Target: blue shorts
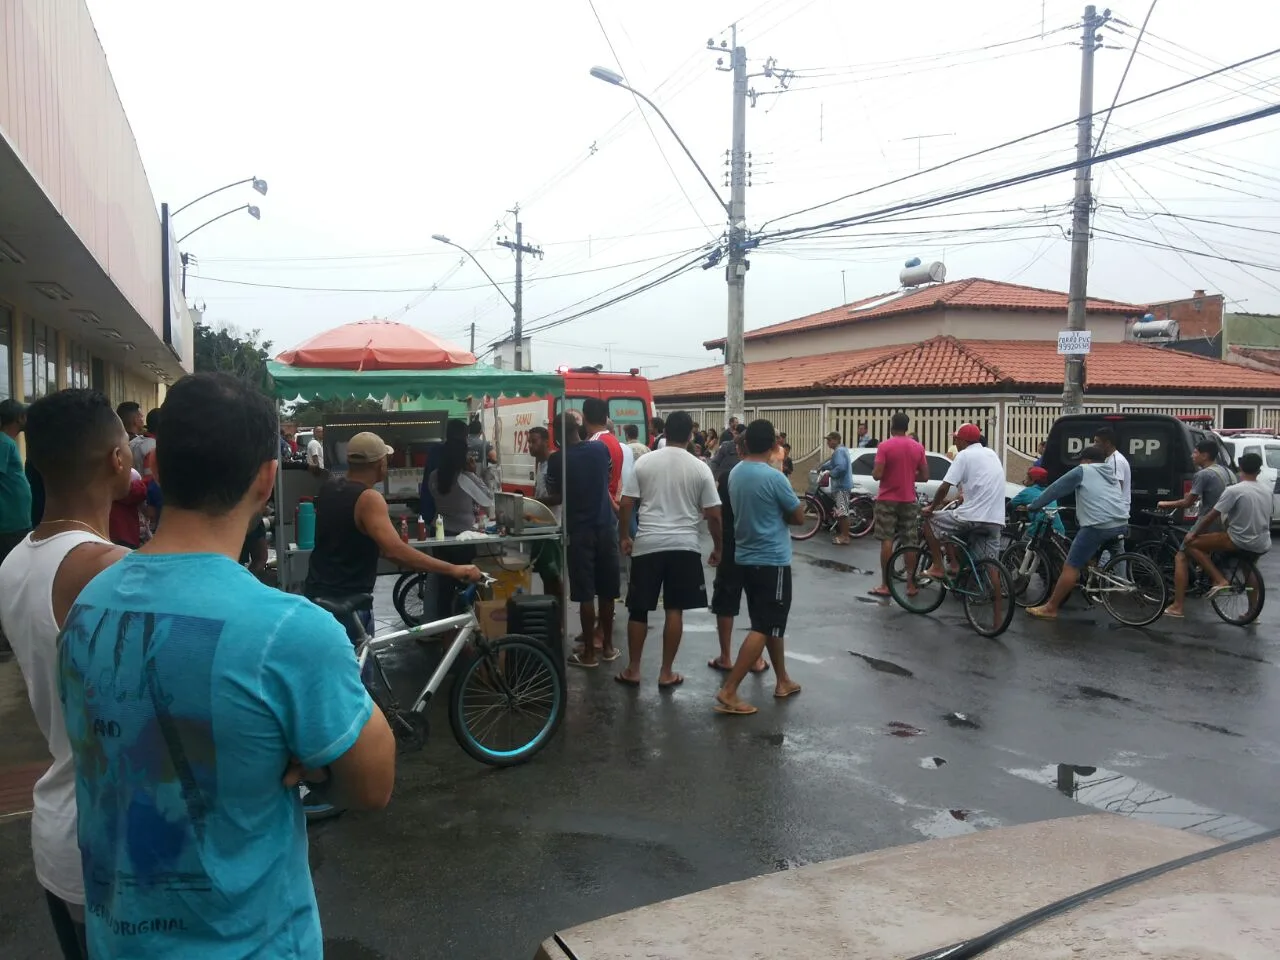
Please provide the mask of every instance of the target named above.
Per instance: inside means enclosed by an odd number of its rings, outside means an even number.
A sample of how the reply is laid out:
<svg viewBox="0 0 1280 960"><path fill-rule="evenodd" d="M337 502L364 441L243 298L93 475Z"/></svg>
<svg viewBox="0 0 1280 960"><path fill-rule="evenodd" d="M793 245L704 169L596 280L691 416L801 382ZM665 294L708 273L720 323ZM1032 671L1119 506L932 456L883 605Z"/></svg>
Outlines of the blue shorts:
<svg viewBox="0 0 1280 960"><path fill-rule="evenodd" d="M1124 536L1127 530L1126 524L1107 528L1091 527L1086 526L1079 529L1071 543L1066 562L1067 565L1077 569L1083 568L1089 561L1095 557L1105 543Z"/></svg>

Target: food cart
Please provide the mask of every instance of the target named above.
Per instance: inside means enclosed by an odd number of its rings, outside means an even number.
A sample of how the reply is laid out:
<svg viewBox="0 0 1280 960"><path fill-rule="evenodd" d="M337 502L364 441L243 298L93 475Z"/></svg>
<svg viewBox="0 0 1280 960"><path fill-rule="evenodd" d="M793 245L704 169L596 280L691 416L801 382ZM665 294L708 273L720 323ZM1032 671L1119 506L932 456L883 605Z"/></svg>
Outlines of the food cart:
<svg viewBox="0 0 1280 960"><path fill-rule="evenodd" d="M448 402L465 401L470 409L479 409L486 397L564 396L564 380L555 374L503 370L478 364L441 369L348 369L293 366L282 362L268 362L277 401L402 397ZM427 441L443 440L444 410L437 416L428 410L406 416L392 413L369 415L362 424L344 423L344 433L356 426L376 431L383 420L398 430L416 430L413 442L398 447L392 436L384 437L396 450L389 472L387 496L395 525L412 511L409 546L424 553L463 543L505 569L529 565L529 553L535 544L553 542L562 554L562 569L566 569L562 527L557 524L524 524L519 499L506 500L506 515L500 517L496 533L438 540L417 537L416 485L422 475ZM296 544L296 511L299 500L318 491L321 479L304 470L278 470L274 499L275 519L273 529L280 589L301 593L311 553ZM384 559L379 562L378 575L402 574L401 568ZM341 472L346 460L334 443L333 472ZM567 637L567 612L561 604L562 629Z"/></svg>

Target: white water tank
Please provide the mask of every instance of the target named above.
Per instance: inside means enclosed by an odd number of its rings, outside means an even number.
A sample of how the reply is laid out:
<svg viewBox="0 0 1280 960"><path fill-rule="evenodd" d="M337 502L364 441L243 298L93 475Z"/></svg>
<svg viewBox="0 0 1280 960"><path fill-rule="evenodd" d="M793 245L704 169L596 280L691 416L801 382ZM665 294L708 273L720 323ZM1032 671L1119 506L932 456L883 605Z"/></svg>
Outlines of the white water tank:
<svg viewBox="0 0 1280 960"><path fill-rule="evenodd" d="M1174 340L1179 339L1179 330L1177 322L1171 319L1147 320L1135 322L1132 326L1130 332L1133 339L1151 339L1158 338Z"/></svg>
<svg viewBox="0 0 1280 960"><path fill-rule="evenodd" d="M936 261L925 264L920 264L902 269L899 276L900 284L904 287L913 287L928 283L940 283L945 281L946 272L945 265L941 262Z"/></svg>

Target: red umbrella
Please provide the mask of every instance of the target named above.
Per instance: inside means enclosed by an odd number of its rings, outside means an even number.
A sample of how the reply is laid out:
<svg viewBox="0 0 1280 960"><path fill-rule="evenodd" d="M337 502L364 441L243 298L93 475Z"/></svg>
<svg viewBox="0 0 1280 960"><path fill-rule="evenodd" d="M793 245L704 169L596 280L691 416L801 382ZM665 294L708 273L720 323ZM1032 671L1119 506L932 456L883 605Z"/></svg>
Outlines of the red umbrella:
<svg viewBox="0 0 1280 960"><path fill-rule="evenodd" d="M342 325L318 334L292 349L280 354L276 359L291 366L361 370L400 369L445 369L476 364L476 356L449 341L408 325L382 319L370 319Z"/></svg>

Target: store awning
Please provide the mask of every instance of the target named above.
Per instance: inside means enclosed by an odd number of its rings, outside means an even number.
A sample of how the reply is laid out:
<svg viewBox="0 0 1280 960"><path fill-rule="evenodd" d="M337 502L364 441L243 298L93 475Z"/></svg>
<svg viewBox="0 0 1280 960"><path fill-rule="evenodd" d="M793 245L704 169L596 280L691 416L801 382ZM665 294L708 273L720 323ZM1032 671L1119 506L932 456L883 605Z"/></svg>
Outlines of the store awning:
<svg viewBox="0 0 1280 960"><path fill-rule="evenodd" d="M305 399L314 400L378 397L439 399L443 400L478 397L564 396L564 380L559 374L504 370L480 364L441 370L371 370L359 371L324 368L301 368L270 360L266 365L274 383L274 394L281 400Z"/></svg>

